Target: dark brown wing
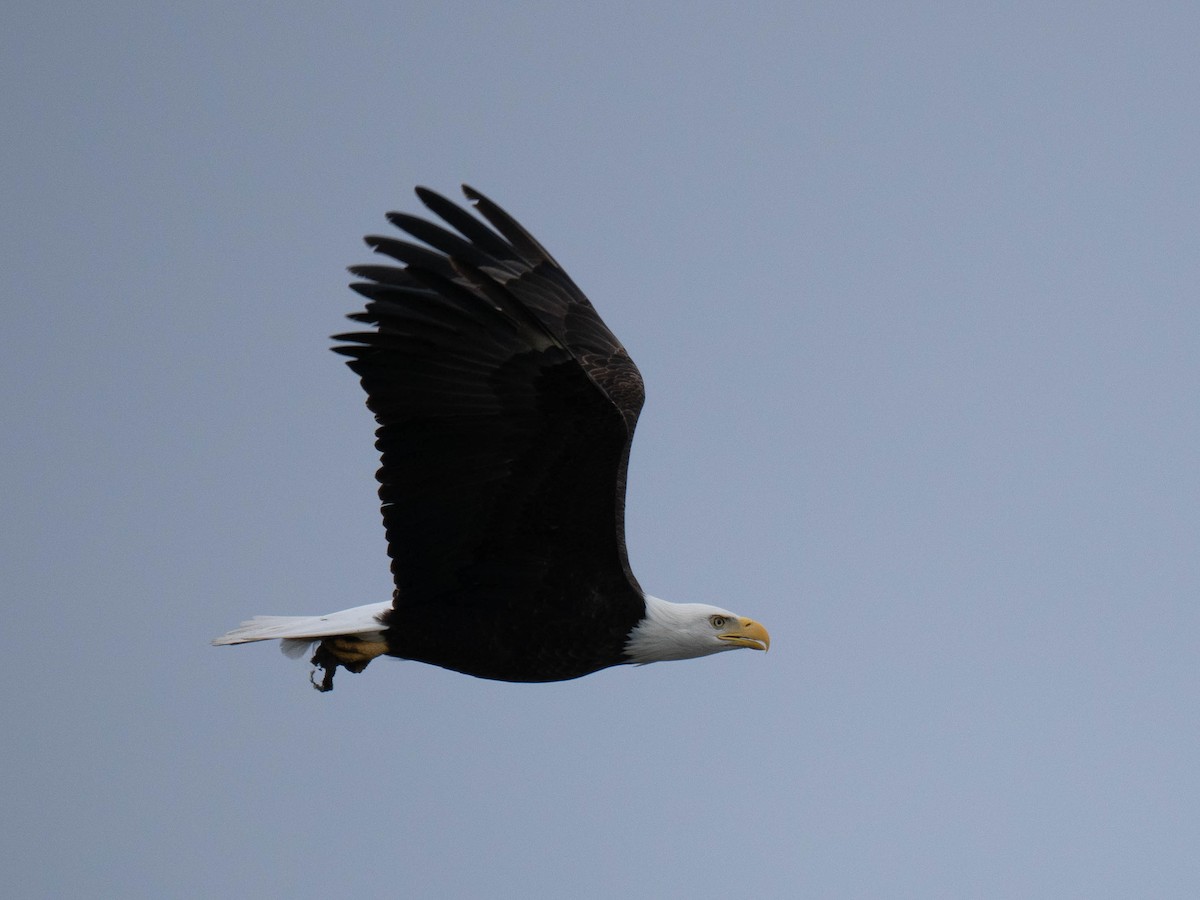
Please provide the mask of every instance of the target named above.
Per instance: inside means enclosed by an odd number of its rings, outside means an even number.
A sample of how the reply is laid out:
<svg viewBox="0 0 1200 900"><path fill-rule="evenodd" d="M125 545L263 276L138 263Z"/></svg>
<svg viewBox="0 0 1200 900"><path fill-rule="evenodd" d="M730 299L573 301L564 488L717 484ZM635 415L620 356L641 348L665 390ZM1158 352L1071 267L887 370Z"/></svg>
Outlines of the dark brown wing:
<svg viewBox="0 0 1200 900"><path fill-rule="evenodd" d="M603 594L628 607L606 613L631 623L642 617L640 591L629 569L624 543L625 474L630 443L644 397L640 372L582 292L534 238L491 201L466 186L463 191L490 226L435 192L417 189L420 200L454 230L409 215L389 213L390 221L426 246L386 237L369 236L366 243L405 267L359 266L350 271L367 280L351 286L368 299L366 310L350 317L375 329L336 337L348 344L336 347L360 378L377 421L382 511L397 590L396 610L412 610L429 603L502 603L510 610L543 603L596 603ZM570 600L570 584L597 586L582 600ZM590 618L607 612L597 607L583 612Z"/></svg>

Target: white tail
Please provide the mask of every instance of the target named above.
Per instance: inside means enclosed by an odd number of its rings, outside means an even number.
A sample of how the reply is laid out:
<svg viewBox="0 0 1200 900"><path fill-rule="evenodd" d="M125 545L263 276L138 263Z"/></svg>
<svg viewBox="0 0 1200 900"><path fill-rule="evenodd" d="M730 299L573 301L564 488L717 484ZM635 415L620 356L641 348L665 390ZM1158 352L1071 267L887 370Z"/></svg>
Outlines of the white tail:
<svg viewBox="0 0 1200 900"><path fill-rule="evenodd" d="M389 601L356 607L321 616L257 616L211 642L215 645L227 645L274 639L282 640L282 651L293 658L303 655L312 643L323 638L346 635L369 635L380 641L382 630L380 616L393 607Z"/></svg>

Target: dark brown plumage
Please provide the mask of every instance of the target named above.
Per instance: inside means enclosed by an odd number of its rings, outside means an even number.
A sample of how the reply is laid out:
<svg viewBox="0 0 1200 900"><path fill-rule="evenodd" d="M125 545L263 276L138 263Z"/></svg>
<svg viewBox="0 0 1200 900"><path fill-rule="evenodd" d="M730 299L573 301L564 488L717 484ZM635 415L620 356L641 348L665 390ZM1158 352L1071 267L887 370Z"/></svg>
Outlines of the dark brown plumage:
<svg viewBox="0 0 1200 900"><path fill-rule="evenodd" d="M643 595L629 568L624 541L624 496L629 446L644 397L641 375L625 350L562 268L520 225L479 192L463 189L494 230L432 190L417 189L420 200L458 233L409 215L389 213L389 221L429 246L373 235L366 242L406 267L358 266L350 271L367 280L351 286L368 299L366 310L350 317L375 329L335 336L361 382L378 423L380 499L396 587L392 612L386 616L388 653L486 677L518 682L570 679L622 661L628 634L645 613ZM421 628L432 614L440 623L436 630Z"/></svg>

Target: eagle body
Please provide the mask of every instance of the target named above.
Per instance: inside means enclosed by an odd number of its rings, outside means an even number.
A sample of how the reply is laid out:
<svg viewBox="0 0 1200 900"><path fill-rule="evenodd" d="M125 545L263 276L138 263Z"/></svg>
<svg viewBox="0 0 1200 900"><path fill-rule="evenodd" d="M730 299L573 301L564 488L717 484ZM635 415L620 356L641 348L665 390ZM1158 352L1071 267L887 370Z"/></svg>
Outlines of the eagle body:
<svg viewBox="0 0 1200 900"><path fill-rule="evenodd" d="M668 603L643 593L628 565L624 535L625 480L631 440L644 399L643 379L628 354L567 274L527 231L481 193L463 188L481 219L432 191L417 188L420 200L450 228L402 213L389 213L390 222L420 242L370 235L366 244L402 265L351 267L367 308L349 317L367 329L336 336L336 349L359 377L376 420L381 508L395 586L392 600L318 617L259 617L215 640L220 645L278 638L292 654L319 641L311 662L325 674L318 688L329 690L338 665L358 673L379 654L424 662L483 678L520 682L566 681L613 665L695 657L737 647L766 648L770 640L761 625L712 605Z"/></svg>
<svg viewBox="0 0 1200 900"><path fill-rule="evenodd" d="M644 617L644 601L625 590L623 596L605 595L593 587L582 592L563 586L557 592L543 591L538 595L545 611L531 622L519 602L512 602L502 592L490 603L487 589L473 589L437 597L436 630L404 627L398 624L407 614L392 611L385 614L387 654L437 665L474 676L513 682L541 682L570 680L629 660L625 653L630 633ZM615 613L619 604L627 607L620 616ZM454 635L454 640L448 643L445 636Z"/></svg>

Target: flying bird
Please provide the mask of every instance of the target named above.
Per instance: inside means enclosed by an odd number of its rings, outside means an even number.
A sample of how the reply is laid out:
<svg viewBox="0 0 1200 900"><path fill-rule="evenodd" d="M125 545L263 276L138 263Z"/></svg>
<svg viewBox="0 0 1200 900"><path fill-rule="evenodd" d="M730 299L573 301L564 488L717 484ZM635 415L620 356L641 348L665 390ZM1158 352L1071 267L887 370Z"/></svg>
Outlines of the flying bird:
<svg viewBox="0 0 1200 900"><path fill-rule="evenodd" d="M626 473L632 437L644 399L643 380L632 359L570 277L531 234L486 196L463 186L477 216L433 191L417 187L417 197L450 228L412 215L390 212L387 220L421 244L382 235L364 238L370 248L402 264L352 266L353 289L367 299L365 310L348 316L368 329L333 337L362 384L377 422L379 496L395 587L392 599L320 616L257 616L212 642L219 645L279 639L286 654L301 657L314 645L312 684L327 692L339 665L356 674L381 655L423 662L479 677L514 682L546 682L572 679L616 665L687 659L739 648L767 650L770 636L760 623L716 606L663 601L644 592L629 568L624 531Z"/></svg>

